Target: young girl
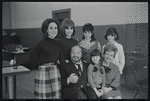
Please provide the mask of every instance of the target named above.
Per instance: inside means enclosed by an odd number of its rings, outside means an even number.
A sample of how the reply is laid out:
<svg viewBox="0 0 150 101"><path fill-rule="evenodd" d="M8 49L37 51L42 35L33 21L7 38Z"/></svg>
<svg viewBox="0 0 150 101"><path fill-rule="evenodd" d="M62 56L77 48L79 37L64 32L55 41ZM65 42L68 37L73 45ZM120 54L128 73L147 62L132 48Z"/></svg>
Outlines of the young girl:
<svg viewBox="0 0 150 101"><path fill-rule="evenodd" d="M99 42L99 41L96 40L94 36L94 28L92 24L90 23L86 23L83 27L83 35L82 40L79 44L79 46L81 46L83 53L82 57L83 55L83 60L88 63L90 63L90 55L91 51L95 49L99 49L101 52L101 46Z"/></svg>
<svg viewBox="0 0 150 101"><path fill-rule="evenodd" d="M67 18L63 20L61 26L62 36L60 40L57 41L62 45L64 53L64 57L66 61L67 63L70 58L70 52L72 47L78 44L77 39L76 41L73 37L75 34L75 25L73 21L71 19Z"/></svg>
<svg viewBox="0 0 150 101"><path fill-rule="evenodd" d="M118 51L115 56L115 58L111 61L119 67L119 69L121 75L125 64L125 58L124 53L123 46L117 42L115 41L118 40L119 40L119 36L116 29L114 28L109 28L107 31L106 36L105 34L105 39L109 41L108 42L107 44L111 43L112 44L113 44L117 47ZM106 44L102 47L102 54L104 50L104 48Z"/></svg>
<svg viewBox="0 0 150 101"><path fill-rule="evenodd" d="M118 66L113 63L112 62L112 61L114 58L117 52L117 49L115 45L113 44L106 44L106 46L104 48L104 52L103 57L104 55L104 61L103 59L102 64L105 70L106 84L106 86L104 88L104 93L102 97L104 99L121 99L121 94L119 89L120 81L119 83L120 79L120 75Z"/></svg>
<svg viewBox="0 0 150 101"><path fill-rule="evenodd" d="M61 45L55 40L59 34L59 22L55 19L47 18L49 19L44 20L44 21L42 24L41 30L44 36L44 39L37 43L33 50L32 51L29 60L32 70L36 70L35 79L35 84L34 97L37 99L61 99L61 78L59 69L57 65L57 61L59 60L62 67L66 72L69 76L71 74L68 67L65 63L64 57Z"/></svg>
<svg viewBox="0 0 150 101"><path fill-rule="evenodd" d="M88 86L88 95L89 99L95 99L100 98L103 94L103 89L105 86L105 71L103 67L101 65L101 57L102 57L101 53L98 49L94 49L93 51L92 49L91 56L91 63L88 67L88 82L90 86Z"/></svg>

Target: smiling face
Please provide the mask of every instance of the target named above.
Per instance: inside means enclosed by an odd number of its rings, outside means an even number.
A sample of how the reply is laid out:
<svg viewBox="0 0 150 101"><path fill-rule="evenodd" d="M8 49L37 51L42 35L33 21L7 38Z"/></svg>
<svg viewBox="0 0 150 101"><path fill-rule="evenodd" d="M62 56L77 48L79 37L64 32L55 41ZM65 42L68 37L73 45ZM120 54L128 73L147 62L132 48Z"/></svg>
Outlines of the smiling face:
<svg viewBox="0 0 150 101"><path fill-rule="evenodd" d="M114 55L115 55L114 51L106 51L104 55L104 61L108 63L109 63L114 59Z"/></svg>
<svg viewBox="0 0 150 101"><path fill-rule="evenodd" d="M70 27L65 28L65 34L67 38L71 38L71 37L73 33L73 27L69 26Z"/></svg>
<svg viewBox="0 0 150 101"><path fill-rule="evenodd" d="M113 43L115 40L115 36L111 35L109 35L108 34L107 39L109 43Z"/></svg>
<svg viewBox="0 0 150 101"><path fill-rule="evenodd" d="M82 55L81 48L77 47L79 46L74 46L71 50L71 58L74 63L75 61L75 63L80 61Z"/></svg>
<svg viewBox="0 0 150 101"><path fill-rule="evenodd" d="M82 34L84 34L85 39L91 39L92 34L91 31L86 31Z"/></svg>
<svg viewBox="0 0 150 101"><path fill-rule="evenodd" d="M55 22L51 22L48 26L47 33L48 33L48 37L53 39L57 36L58 32L58 27L56 23Z"/></svg>
<svg viewBox="0 0 150 101"><path fill-rule="evenodd" d="M99 63L100 57L99 55L95 56L92 56L91 59L94 64L98 64Z"/></svg>

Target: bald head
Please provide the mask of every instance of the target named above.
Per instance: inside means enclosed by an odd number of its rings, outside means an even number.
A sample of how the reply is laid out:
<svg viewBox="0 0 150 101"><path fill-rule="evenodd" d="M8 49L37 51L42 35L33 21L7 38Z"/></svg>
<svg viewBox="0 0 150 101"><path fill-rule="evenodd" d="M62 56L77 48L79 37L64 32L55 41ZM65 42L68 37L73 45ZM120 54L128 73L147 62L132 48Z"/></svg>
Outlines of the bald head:
<svg viewBox="0 0 150 101"><path fill-rule="evenodd" d="M71 50L72 51L76 50L81 51L81 50L80 46L76 45L72 47Z"/></svg>
<svg viewBox="0 0 150 101"><path fill-rule="evenodd" d="M71 57L72 61L76 62L80 61L82 55L82 51L80 47L81 46L76 45L72 47L71 50Z"/></svg>

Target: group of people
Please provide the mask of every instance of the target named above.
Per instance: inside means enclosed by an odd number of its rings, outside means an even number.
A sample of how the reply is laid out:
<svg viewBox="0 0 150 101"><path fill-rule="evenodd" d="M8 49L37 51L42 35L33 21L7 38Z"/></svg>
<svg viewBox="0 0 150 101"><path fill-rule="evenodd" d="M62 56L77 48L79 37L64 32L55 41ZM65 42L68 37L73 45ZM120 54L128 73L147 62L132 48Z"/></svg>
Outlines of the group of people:
<svg viewBox="0 0 150 101"><path fill-rule="evenodd" d="M61 26L57 19L48 18L42 23L41 30L43 34L44 39L37 43L33 49L30 56L29 61L31 69L36 71L35 76L35 84L34 95L35 99L122 99L121 95L119 87L120 87L120 74L122 74L123 67L125 62L124 53L122 45L116 42L119 38L119 36L115 28L109 28L106 33L105 38L108 42L102 48L99 41L95 39L94 34L94 28L91 23L87 23L82 27L83 32L83 36L81 41L79 42L71 36L74 36L76 32L75 29L75 23L71 19L67 18L62 21Z"/></svg>

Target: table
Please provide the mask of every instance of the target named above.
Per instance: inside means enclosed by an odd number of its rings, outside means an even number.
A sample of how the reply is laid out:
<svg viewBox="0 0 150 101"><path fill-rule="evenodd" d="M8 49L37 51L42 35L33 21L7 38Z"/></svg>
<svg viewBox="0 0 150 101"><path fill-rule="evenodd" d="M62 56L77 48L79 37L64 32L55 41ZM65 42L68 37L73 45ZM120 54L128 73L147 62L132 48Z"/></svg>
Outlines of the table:
<svg viewBox="0 0 150 101"><path fill-rule="evenodd" d="M20 65L21 66L17 66L17 70L16 68L15 70L13 66L4 67L2 68L2 72L3 76L7 76L8 78L8 89L9 99L16 99L16 76L19 75L26 74L30 73L30 70L25 67Z"/></svg>

